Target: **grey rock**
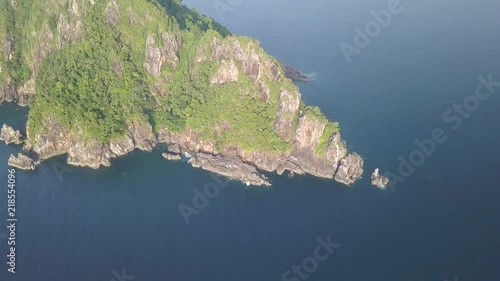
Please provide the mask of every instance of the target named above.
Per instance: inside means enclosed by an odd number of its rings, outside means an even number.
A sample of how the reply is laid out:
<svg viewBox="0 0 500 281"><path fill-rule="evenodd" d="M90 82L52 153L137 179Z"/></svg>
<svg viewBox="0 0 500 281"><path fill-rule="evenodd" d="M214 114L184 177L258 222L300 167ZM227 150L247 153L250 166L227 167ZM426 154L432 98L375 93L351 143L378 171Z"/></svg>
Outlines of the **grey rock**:
<svg viewBox="0 0 500 281"><path fill-rule="evenodd" d="M238 81L239 72L238 68L233 60L228 61L226 60L221 60L221 65L218 70L214 75L211 80L211 84L214 85L219 84L217 85L222 85Z"/></svg>
<svg viewBox="0 0 500 281"><path fill-rule="evenodd" d="M358 179L362 176L363 172L363 166L364 162L360 155L356 153L352 153L345 158L341 160L341 163L335 176L335 180L346 185L350 186Z"/></svg>
<svg viewBox="0 0 500 281"><path fill-rule="evenodd" d="M60 121L53 117L48 117L43 122L43 129L35 135L30 135L29 122L27 126L27 140L24 149L25 151L29 151L38 156L38 158L42 160L67 153L72 143L72 133L64 127Z"/></svg>
<svg viewBox="0 0 500 281"><path fill-rule="evenodd" d="M17 157L11 154L8 160L8 165L19 169L26 170L35 170L36 168L37 162L33 159L23 154L19 153Z"/></svg>
<svg viewBox="0 0 500 281"><path fill-rule="evenodd" d="M0 105L4 103L5 102L18 102L20 99L18 94L13 84L12 78L8 77L4 79L2 88L1 86L0 89Z"/></svg>
<svg viewBox="0 0 500 281"><path fill-rule="evenodd" d="M371 184L383 190L385 190L389 183L389 178L381 175L379 174L379 170L377 167L372 174L371 177Z"/></svg>
<svg viewBox="0 0 500 281"><path fill-rule="evenodd" d="M258 171L254 166L244 163L239 157L234 155L228 156L220 156L222 155L215 156L203 153L197 153L191 161L192 166L201 168L227 177L231 179L243 181L248 185L265 186L269 186L271 185L267 178Z"/></svg>
<svg viewBox="0 0 500 281"><path fill-rule="evenodd" d="M102 165L107 167L111 166L110 160L110 156L106 148L96 140L91 140L85 139L81 131L77 136L73 137L71 144L68 150L68 156L67 163L71 165L83 167L89 167L93 169L98 169Z"/></svg>
<svg viewBox="0 0 500 281"><path fill-rule="evenodd" d="M173 154L182 154L180 145L176 144L172 144L168 146L168 151Z"/></svg>
<svg viewBox="0 0 500 281"><path fill-rule="evenodd" d="M135 149L135 145L131 135L130 136L130 133L125 136L125 137L112 140L109 144L109 150L113 155L113 157L116 157L125 155L131 152Z"/></svg>
<svg viewBox="0 0 500 281"><path fill-rule="evenodd" d="M151 74L155 77L159 77L162 71L164 66L168 66L172 69L176 69L179 63L178 53L182 45L182 40L180 34L172 34L168 32L162 33L163 47L160 48L157 37L151 34L148 34L146 42L145 59L144 68Z"/></svg>
<svg viewBox="0 0 500 281"><path fill-rule="evenodd" d="M312 79L307 75L302 72L296 68L288 65L283 65L283 68L285 73L285 77L286 77L295 81L308 82Z"/></svg>
<svg viewBox="0 0 500 281"><path fill-rule="evenodd" d="M12 144L22 144L22 136L20 132L15 130L11 127L10 127L5 124L4 124L0 131L0 141L4 141L7 145Z"/></svg>
<svg viewBox="0 0 500 281"><path fill-rule="evenodd" d="M167 153L163 153L162 155L165 159L169 160L178 161L182 159L180 155L178 154Z"/></svg>
<svg viewBox="0 0 500 281"><path fill-rule="evenodd" d="M152 151L157 143L157 139L154 133L153 134L153 129L150 123L145 121L138 121L134 120L128 123L128 129L134 142L136 148L145 151Z"/></svg>

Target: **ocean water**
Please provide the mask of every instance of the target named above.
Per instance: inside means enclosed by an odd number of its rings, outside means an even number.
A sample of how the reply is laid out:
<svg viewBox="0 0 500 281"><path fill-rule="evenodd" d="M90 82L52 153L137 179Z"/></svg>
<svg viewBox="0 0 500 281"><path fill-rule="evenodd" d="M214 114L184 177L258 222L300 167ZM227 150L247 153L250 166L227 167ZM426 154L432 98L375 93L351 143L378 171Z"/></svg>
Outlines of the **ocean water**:
<svg viewBox="0 0 500 281"><path fill-rule="evenodd" d="M315 81L299 84L303 99L309 104L320 106L328 117L340 122L342 134L350 148L365 157L365 176L350 189L331 181L306 176L286 177L272 176L273 188L248 187L232 181L186 224L178 204L191 204L196 191L215 181L210 173L189 167L186 162L165 162L158 153L135 152L115 161L113 167L96 171L64 166L64 156L45 162L34 172L17 171L16 275L7 272L6 214L7 158L21 147L0 145L0 280L39 281L138 280L196 281L217 280L263 281L282 280L283 273L312 256L321 239L341 244L308 275L287 275L288 280L339 281L460 281L500 281L500 191L499 176L500 164L499 131L500 88L465 116L455 130L457 113L449 116L454 122L446 122L442 116L456 104L470 101L479 83L478 77L492 75L494 81L500 81L500 2L493 0L401 1L402 12L391 15L391 21L347 62L339 44L343 42L353 45L356 27L364 28L373 18L371 12L386 9L391 1L381 0L332 1L322 0L310 1L286 0L190 1L184 3L219 20L235 33L255 37L268 52L283 61L314 75ZM398 174L399 155L406 159L418 148L414 141L429 139L438 127L448 136L403 182L383 192L370 186L370 174L375 167ZM0 109L0 122L22 129L27 110L4 104Z"/></svg>

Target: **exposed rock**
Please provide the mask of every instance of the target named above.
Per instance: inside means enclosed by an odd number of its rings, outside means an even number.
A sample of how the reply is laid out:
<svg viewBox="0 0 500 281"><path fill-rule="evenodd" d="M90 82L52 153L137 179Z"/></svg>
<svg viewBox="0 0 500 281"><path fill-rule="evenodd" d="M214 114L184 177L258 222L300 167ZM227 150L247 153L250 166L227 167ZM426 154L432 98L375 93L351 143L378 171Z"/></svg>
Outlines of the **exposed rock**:
<svg viewBox="0 0 500 281"><path fill-rule="evenodd" d="M264 78L266 78L272 81L277 81L280 79L281 75L277 62L269 57L260 47L258 42L254 40L248 40L243 43L235 36L228 36L223 39L221 39L214 37L211 43L198 48L195 60L198 62L224 60L234 60L240 68L244 74L248 76L252 81L256 82Z"/></svg>
<svg viewBox="0 0 500 281"><path fill-rule="evenodd" d="M325 156L327 160L328 160L336 166L338 166L341 164L341 160L347 156L348 152L346 146L345 141L341 139L341 137L340 133L334 133L329 139L329 144L326 150Z"/></svg>
<svg viewBox="0 0 500 281"><path fill-rule="evenodd" d="M106 21L109 24L114 28L115 28L120 16L119 9L119 8L115 0L111 0L107 5L105 9Z"/></svg>
<svg viewBox="0 0 500 281"><path fill-rule="evenodd" d="M219 84L221 85L226 84L233 82L237 82L238 80L239 72L237 67L234 61L232 60L228 61L224 60L222 60L221 65L216 74L212 77L211 82L212 85Z"/></svg>
<svg viewBox="0 0 500 281"><path fill-rule="evenodd" d="M162 48L158 47L158 39L153 34L148 34L146 42L145 60L144 67L149 73L158 78L164 67L166 65L173 69L176 69L179 63L178 53L182 45L182 40L180 34L172 34L168 32L164 32L162 35L163 44Z"/></svg>
<svg viewBox="0 0 500 281"><path fill-rule="evenodd" d="M269 186L271 185L267 178L258 171L255 167L245 163L238 157L233 155L229 156L215 156L203 153L199 153L192 157L191 163L193 167L198 167L227 177L231 179L242 181L250 185L265 186Z"/></svg>
<svg viewBox="0 0 500 281"><path fill-rule="evenodd" d="M156 43L156 39L153 35L149 34L148 34L146 42L146 50L145 57L146 55L146 60L144 64L144 68L151 74L156 77L158 77L161 71L162 67L161 55L161 51L159 48L155 47Z"/></svg>
<svg viewBox="0 0 500 281"><path fill-rule="evenodd" d="M363 161L359 155L355 154L348 155L345 143L338 132L330 136L324 155L318 155L315 149L325 129L325 122L309 115L304 115L299 118L299 123L295 131L291 130L293 148L290 152L274 153L255 151L249 151L236 147L227 147L217 152L214 143L200 138L201 133L188 129L179 133L170 133L165 129L161 129L158 135L158 142L178 145L182 151L188 151L194 155L192 166L201 168L204 164L196 158L201 154L203 159L210 155L211 159L216 159L219 164L224 158L228 158L233 167L243 165L236 173L238 176L230 176L230 172L216 167L206 168L217 173L223 173L227 176L238 179L245 171L254 174L255 170L245 168L248 165L262 171L282 173L286 171L301 175L308 174L324 178L335 179L343 184L350 185L360 178L363 172ZM252 184L256 184L255 180Z"/></svg>
<svg viewBox="0 0 500 281"><path fill-rule="evenodd" d="M145 151L152 151L156 145L157 141L156 137L153 132L153 129L150 123L146 121L137 121L135 120L128 123L128 129L134 142L136 148Z"/></svg>
<svg viewBox="0 0 500 281"><path fill-rule="evenodd" d="M20 153L19 153L17 157L11 154L8 160L8 165L19 169L26 170L34 170L36 169L36 165L37 163L31 158L27 156Z"/></svg>
<svg viewBox="0 0 500 281"><path fill-rule="evenodd" d="M88 140L84 139L81 133L73 138L68 152L68 156L67 163L71 165L85 167L89 167L93 169L98 169L101 165L107 167L111 166L110 157L106 148L101 144L95 140Z"/></svg>
<svg viewBox="0 0 500 281"><path fill-rule="evenodd" d="M6 39L3 45L3 50L4 61L9 61L12 59L13 49L13 44L12 40Z"/></svg>
<svg viewBox="0 0 500 281"><path fill-rule="evenodd" d="M162 155L165 159L169 160L178 161L182 159L180 155L178 154L167 153L163 153Z"/></svg>
<svg viewBox="0 0 500 281"><path fill-rule="evenodd" d="M292 138L294 133L293 122L300 105L300 99L301 97L298 91L291 93L284 89L281 89L280 94L280 107L277 116L275 120L274 126L284 139L288 141Z"/></svg>
<svg viewBox="0 0 500 281"><path fill-rule="evenodd" d="M284 71L285 71L285 75L286 77L295 81L309 82L311 79L310 77L303 73L301 71L294 67L286 65L283 65Z"/></svg>
<svg viewBox="0 0 500 281"><path fill-rule="evenodd" d="M372 174L371 177L371 183L372 185L384 190L385 190L389 183L389 178L381 175L379 174L379 170L377 167Z"/></svg>
<svg viewBox="0 0 500 281"><path fill-rule="evenodd" d="M177 144L180 146L182 151L187 151L196 153L201 152L216 155L220 153L216 149L214 142L209 140L202 140L201 137L202 133L189 129L185 129L183 132L175 133L168 132L165 128L161 128L158 133L158 143Z"/></svg>
<svg viewBox="0 0 500 281"><path fill-rule="evenodd" d="M358 179L362 176L363 172L363 160L360 155L356 153L352 153L345 158L341 160L341 163L335 176L335 180L339 182L347 185L351 185Z"/></svg>
<svg viewBox="0 0 500 281"><path fill-rule="evenodd" d="M297 148L301 149L302 148L311 148L311 149L315 147L319 144L320 138L322 135L326 125L326 122L317 119L308 115L302 115L299 120L294 142Z"/></svg>
<svg viewBox="0 0 500 281"><path fill-rule="evenodd" d="M176 144L172 144L168 146L168 151L171 153L176 154L180 154L182 153L180 145Z"/></svg>
<svg viewBox="0 0 500 281"><path fill-rule="evenodd" d="M19 131L15 131L12 127L10 127L5 124L4 124L0 131L0 141L4 141L7 145L12 144L22 144L22 136L20 132Z"/></svg>
<svg viewBox="0 0 500 281"><path fill-rule="evenodd" d="M24 150L32 152L38 156L38 158L42 160L67 153L71 145L72 135L70 131L64 128L60 121L53 117L48 117L43 122L43 129L35 135L30 135L29 122L27 125L27 140Z"/></svg>
<svg viewBox="0 0 500 281"><path fill-rule="evenodd" d="M165 31L162 35L163 43L162 55L164 60L164 64L170 66L171 69L176 69L179 63L179 59L178 54L182 46L182 38L180 34L176 33L173 34Z"/></svg>
<svg viewBox="0 0 500 281"><path fill-rule="evenodd" d="M77 18L80 16L77 14L70 13L69 15L65 15L61 14L58 21L57 26L58 39L56 44L58 48L63 47L66 43L75 42L81 38L83 33L83 22Z"/></svg>
<svg viewBox="0 0 500 281"><path fill-rule="evenodd" d="M267 102L268 102L270 97L271 93L270 89L266 86L265 82L261 80L259 80L258 83L258 89L261 94L262 94L261 99L262 101Z"/></svg>
<svg viewBox="0 0 500 281"><path fill-rule="evenodd" d="M125 137L112 140L109 144L109 151L112 155L110 156L114 157L117 157L125 155L131 152L135 149L135 146L134 141L130 133L125 136Z"/></svg>
<svg viewBox="0 0 500 281"><path fill-rule="evenodd" d="M17 102L19 101L19 97L17 92L10 77L8 77L3 81L3 85L4 86L0 87L0 105L4 103L5 102Z"/></svg>
<svg viewBox="0 0 500 281"><path fill-rule="evenodd" d="M16 102L21 106L26 106L29 104L29 100L32 98L35 93L35 80L32 78L27 81L23 86L18 88L17 93L17 98Z"/></svg>
<svg viewBox="0 0 500 281"><path fill-rule="evenodd" d="M94 139L90 139L84 136L81 129L78 134L74 135L68 130L55 118L50 117L45 119L43 128L39 133L34 136L28 135L28 140L24 150L31 152L41 160L64 154L68 154L68 164L96 169L102 166L111 166L111 159L128 154L136 148L147 151L152 151L157 144L156 137L152 131L152 126L147 122L142 122L134 120L129 122L127 127L129 131L124 137L114 139L107 144L102 144Z"/></svg>

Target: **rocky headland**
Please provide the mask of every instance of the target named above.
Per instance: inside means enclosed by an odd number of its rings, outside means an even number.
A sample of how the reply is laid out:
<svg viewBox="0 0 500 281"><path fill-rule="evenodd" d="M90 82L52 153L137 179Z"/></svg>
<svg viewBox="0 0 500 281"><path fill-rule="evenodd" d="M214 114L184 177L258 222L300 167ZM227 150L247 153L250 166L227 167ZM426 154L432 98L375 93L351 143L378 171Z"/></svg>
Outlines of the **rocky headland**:
<svg viewBox="0 0 500 281"><path fill-rule="evenodd" d="M179 160L184 153L191 155L189 163L193 166L253 185L267 186L271 184L265 173L307 174L351 185L363 175L363 158L356 153L348 151L336 123L331 122L316 108L306 106L301 100L301 94L291 80L308 81L309 77L295 68L283 66L261 48L256 40L227 33L214 22L187 9L183 11L199 19L191 24L199 26L193 29L184 29L176 22L184 15L171 15L151 1L139 1L109 0L101 2L90 0L36 0L30 9L39 9L44 24L19 28L25 35L6 36L6 32L14 28L0 30L0 50L3 55L0 65L5 70L0 77L0 103L11 102L30 106L24 150L29 157L22 155L9 159L9 164L21 168L30 169L40 162L58 155L67 155L67 164L95 169L111 165L111 160L135 150L152 151L159 144L169 145L163 155L166 159ZM74 69L82 60L86 60L84 66L99 65L109 69L93 69L83 75ZM22 14L24 6L6 4L6 13ZM91 52L99 53L104 48L100 45L126 48L93 56ZM26 71L20 74L9 67L16 58ZM103 77L109 78L92 90L85 89ZM26 44L14 44L15 38L28 38ZM100 17L103 21L96 25L88 21ZM59 62L73 59L82 53L79 58L67 63ZM64 84L53 79L66 79L71 74ZM107 71L97 76L96 71ZM11 135L11 131L6 128L6 135ZM109 35L92 36L101 33ZM128 88L118 88L130 84Z"/></svg>

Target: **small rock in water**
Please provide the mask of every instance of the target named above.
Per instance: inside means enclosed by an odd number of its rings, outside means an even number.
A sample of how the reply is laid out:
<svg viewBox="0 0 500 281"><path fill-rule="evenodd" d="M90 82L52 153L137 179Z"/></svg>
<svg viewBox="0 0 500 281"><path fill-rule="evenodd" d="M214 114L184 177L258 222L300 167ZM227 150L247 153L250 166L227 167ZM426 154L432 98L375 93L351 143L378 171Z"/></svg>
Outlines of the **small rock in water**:
<svg viewBox="0 0 500 281"><path fill-rule="evenodd" d="M4 124L0 131L0 141L4 141L7 145L12 144L22 144L22 136L20 132L15 130L11 127L5 124Z"/></svg>
<svg viewBox="0 0 500 281"><path fill-rule="evenodd" d="M388 185L389 181L389 178L381 175L379 174L379 170L380 169L376 168L371 177L371 183L372 185L384 190L385 190Z"/></svg>
<svg viewBox="0 0 500 281"><path fill-rule="evenodd" d="M291 66L285 65L283 65L285 76L286 77L295 81L309 82L311 79L311 78L296 68Z"/></svg>
<svg viewBox="0 0 500 281"><path fill-rule="evenodd" d="M163 153L162 155L165 159L169 160L173 160L178 161L182 159L180 155L179 154L169 153Z"/></svg>
<svg viewBox="0 0 500 281"><path fill-rule="evenodd" d="M13 156L15 155L10 155L10 157L8 161L8 165L19 169L26 170L35 170L37 164L34 159L20 153L19 152L18 157Z"/></svg>

